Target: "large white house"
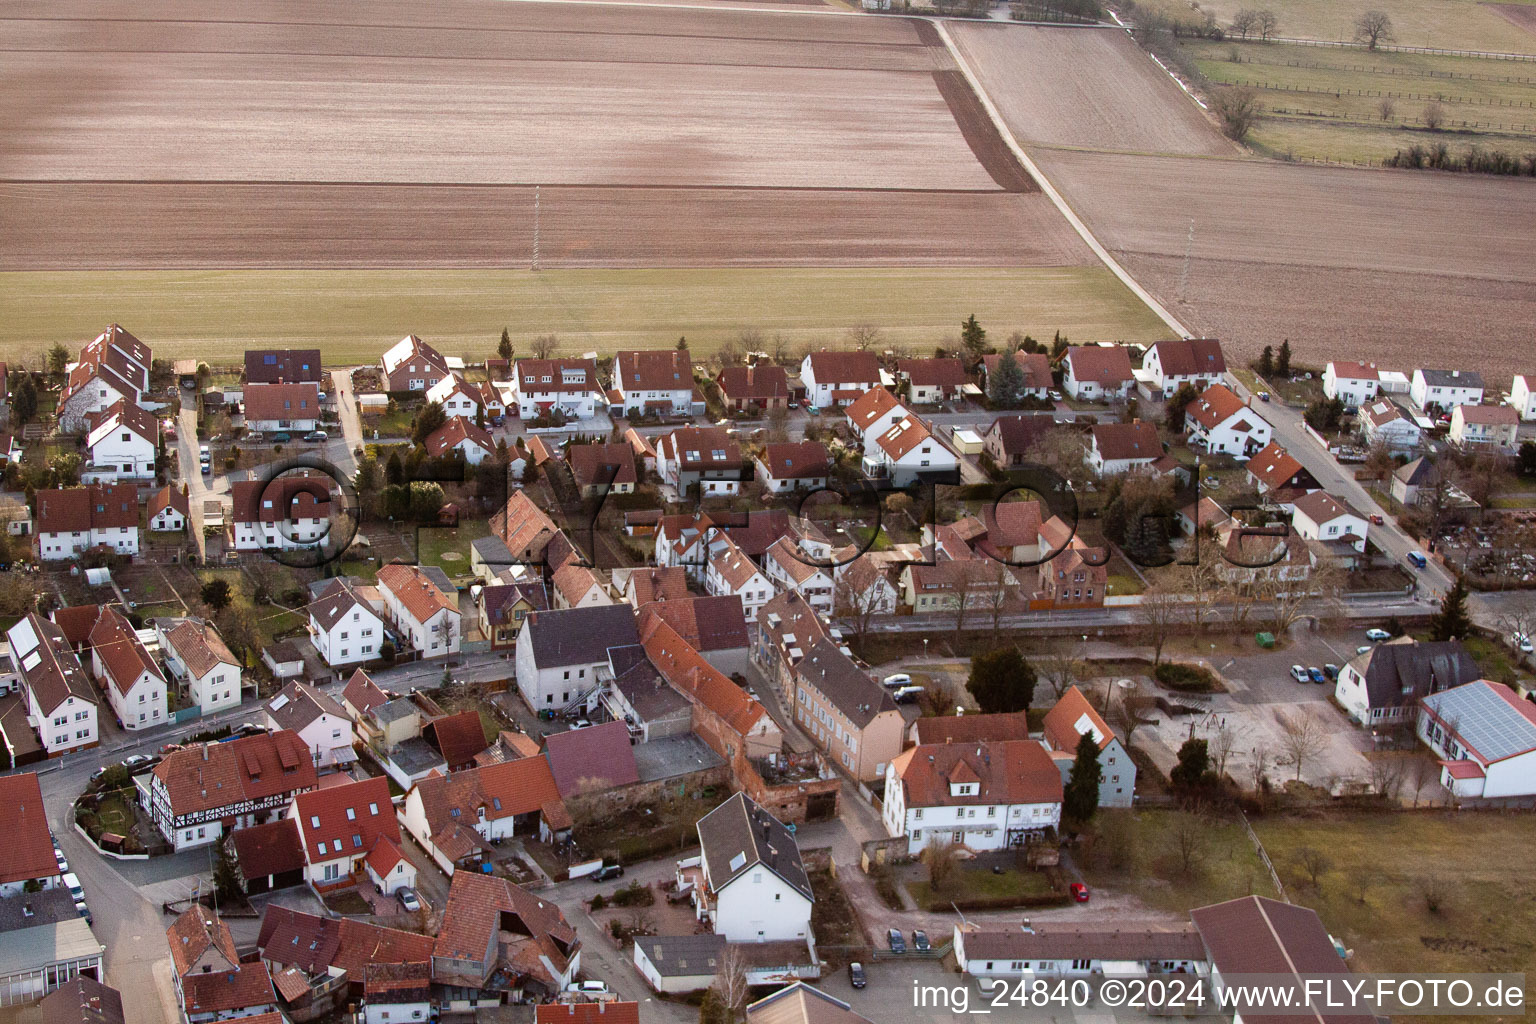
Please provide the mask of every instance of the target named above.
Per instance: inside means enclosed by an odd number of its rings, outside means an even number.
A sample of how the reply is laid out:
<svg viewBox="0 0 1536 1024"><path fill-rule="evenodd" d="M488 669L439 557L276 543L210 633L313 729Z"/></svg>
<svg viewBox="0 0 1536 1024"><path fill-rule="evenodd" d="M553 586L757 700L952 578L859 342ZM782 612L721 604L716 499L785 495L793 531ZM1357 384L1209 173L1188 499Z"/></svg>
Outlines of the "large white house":
<svg viewBox="0 0 1536 1024"><path fill-rule="evenodd" d="M1225 453L1248 458L1269 444L1273 433L1272 426L1224 385L1213 385L1186 408L1186 428L1191 442L1203 444L1210 453Z"/></svg>
<svg viewBox="0 0 1536 1024"><path fill-rule="evenodd" d="M609 649L640 644L632 608L625 603L546 611L535 611L528 615L517 637L515 658L517 686L530 707L537 710L550 709L560 710L590 697L609 674Z"/></svg>
<svg viewBox="0 0 1536 1024"><path fill-rule="evenodd" d="M1453 409L1448 435L1452 442L1469 446L1489 446L1509 449L1516 444L1519 428L1519 415L1513 407L1502 405L1458 405Z"/></svg>
<svg viewBox="0 0 1536 1024"><path fill-rule="evenodd" d="M522 419L531 420L557 410L568 419L588 419L594 417L599 390L594 359L520 359L515 363L513 396Z"/></svg>
<svg viewBox="0 0 1536 1024"><path fill-rule="evenodd" d="M473 419L481 412L481 394L478 388L469 384L457 373L451 373L427 390L425 397L428 402L435 402L441 405L446 416L450 419L457 417Z"/></svg>
<svg viewBox="0 0 1536 1024"><path fill-rule="evenodd" d="M909 409L884 387L875 387L866 392L845 408L844 414L853 431L862 441L865 454L871 454L876 446L877 439L892 427L912 415Z"/></svg>
<svg viewBox="0 0 1536 1024"><path fill-rule="evenodd" d="M1482 679L1423 697L1417 723L1417 735L1440 760L1442 784L1457 798L1479 798L1528 797L1536 793L1536 704L1522 698L1502 684Z"/></svg>
<svg viewBox="0 0 1536 1024"><path fill-rule="evenodd" d="M1374 647L1350 660L1340 670L1335 687L1335 699L1354 721L1368 727L1391 726L1410 721L1417 713L1418 699L1440 691L1466 684L1479 678L1479 667L1457 640L1421 642L1404 637Z"/></svg>
<svg viewBox="0 0 1536 1024"><path fill-rule="evenodd" d="M255 480L236 481L231 486L231 522L234 548L238 551L289 551L320 548L329 535L333 506L331 481L323 476L283 476L271 481Z"/></svg>
<svg viewBox="0 0 1536 1024"><path fill-rule="evenodd" d="M1087 458L1088 465L1100 476L1120 475L1151 464L1161 458L1164 453L1155 423L1138 420L1132 423L1111 423L1097 424L1092 427L1091 442Z"/></svg>
<svg viewBox="0 0 1536 1024"><path fill-rule="evenodd" d="M104 483L56 490L41 490L36 493L36 528L38 553L43 560L70 559L99 546L120 555L136 555L139 550L139 505L135 486L131 483L111 484Z"/></svg>
<svg viewBox="0 0 1536 1024"><path fill-rule="evenodd" d="M430 573L417 566L395 563L382 567L377 574L377 585L384 602L385 614L403 640L425 658L445 657L459 651L463 636L462 619L459 609L457 592L440 570Z"/></svg>
<svg viewBox="0 0 1536 1024"><path fill-rule="evenodd" d="M108 408L121 400L136 405L148 389L152 356L149 347L116 324L111 324L104 332L82 347L78 361L68 368L68 377L55 408L61 432L76 433L88 429L90 416Z"/></svg>
<svg viewBox="0 0 1536 1024"><path fill-rule="evenodd" d="M103 606L89 635L93 673L101 685L122 728L130 731L161 726L170 722L166 680L158 664L149 654L126 619L111 606Z"/></svg>
<svg viewBox="0 0 1536 1024"><path fill-rule="evenodd" d="M1409 394L1414 404L1426 411L1448 411L1457 405L1476 405L1482 402L1485 389L1481 375L1475 371L1420 369L1415 370L1411 381Z"/></svg>
<svg viewBox="0 0 1536 1024"><path fill-rule="evenodd" d="M1361 408L1359 416L1359 429L1364 440L1370 445L1381 444L1394 454L1410 452L1418 448L1421 440L1421 431L1417 424L1390 398L1381 397L1371 400Z"/></svg>
<svg viewBox="0 0 1536 1024"><path fill-rule="evenodd" d="M330 667L335 668L366 662L377 658L384 635L384 622L370 601L360 594L349 580L333 579L309 604L309 632L316 650Z"/></svg>
<svg viewBox="0 0 1536 1024"><path fill-rule="evenodd" d="M242 668L212 624L201 620L188 618L160 620L155 627L167 668L187 689L189 699L199 706L204 716L238 705L241 701Z"/></svg>
<svg viewBox="0 0 1536 1024"><path fill-rule="evenodd" d="M705 575L705 588L711 596L736 595L741 601L746 622L755 622L758 610L776 593L776 588L765 572L733 542L728 539L710 556Z"/></svg>
<svg viewBox="0 0 1536 1024"><path fill-rule="evenodd" d="M876 437L873 446L868 448L863 460L863 471L870 477L888 479L893 486L904 487L922 478L938 478L938 474L953 473L958 469L958 457L941 441L933 435L925 423L914 415L908 415Z"/></svg>
<svg viewBox="0 0 1536 1024"><path fill-rule="evenodd" d="M826 408L848 405L869 389L880 385L882 381L878 360L872 352L823 351L809 353L802 362L801 377L806 389L806 400L809 405Z"/></svg>
<svg viewBox="0 0 1536 1024"><path fill-rule="evenodd" d="M12 666L20 677L28 718L34 723L43 748L50 757L94 746L99 742L97 693L58 625L34 612L29 612L7 631Z"/></svg>
<svg viewBox="0 0 1536 1024"><path fill-rule="evenodd" d="M1098 346L1069 347L1063 359L1063 388L1071 397L1082 400L1109 400L1126 398L1134 382L1134 375L1127 350L1120 345Z"/></svg>
<svg viewBox="0 0 1536 1024"><path fill-rule="evenodd" d="M735 794L696 823L701 852L695 862L679 862L679 886L690 884L697 918L708 923L715 933L735 942L807 941L812 938L810 924L814 896L793 834L777 819L740 792Z"/></svg>
<svg viewBox="0 0 1536 1024"><path fill-rule="evenodd" d="M688 350L663 349L657 350L620 351L614 358L613 387L618 394L618 403L626 416L652 412L672 415L689 415L703 411L702 395L696 403L691 361Z"/></svg>
<svg viewBox="0 0 1536 1024"><path fill-rule="evenodd" d="M288 815L297 821L305 857L307 881L318 889L334 889L356 884L362 863L382 844L398 849L401 833L389 789L389 780L381 775L362 780L300 793L294 799Z"/></svg>
<svg viewBox="0 0 1536 1024"><path fill-rule="evenodd" d="M1176 339L1158 342L1148 350L1141 366L1151 387L1165 398L1172 397L1182 384L1190 384L1198 393L1219 382L1227 369L1220 343L1217 339Z"/></svg>
<svg viewBox="0 0 1536 1024"><path fill-rule="evenodd" d="M1018 846L1059 826L1063 788L1060 771L1042 744L1034 740L1008 740L995 742L924 744L908 748L888 764L882 820L890 837L907 837L907 851L915 856L930 842L961 845L973 851L995 850Z"/></svg>
<svg viewBox="0 0 1536 1024"><path fill-rule="evenodd" d="M1339 399L1347 409L1359 409L1376 397L1380 389L1380 373L1375 364L1352 360L1335 360L1327 363L1322 379L1324 393L1328 398Z"/></svg>
<svg viewBox="0 0 1536 1024"><path fill-rule="evenodd" d="M159 442L159 425L154 415L133 403L120 400L109 408L91 415L86 442L89 455L88 464L82 468L82 481L86 483L113 482L120 480L151 480L155 476Z"/></svg>

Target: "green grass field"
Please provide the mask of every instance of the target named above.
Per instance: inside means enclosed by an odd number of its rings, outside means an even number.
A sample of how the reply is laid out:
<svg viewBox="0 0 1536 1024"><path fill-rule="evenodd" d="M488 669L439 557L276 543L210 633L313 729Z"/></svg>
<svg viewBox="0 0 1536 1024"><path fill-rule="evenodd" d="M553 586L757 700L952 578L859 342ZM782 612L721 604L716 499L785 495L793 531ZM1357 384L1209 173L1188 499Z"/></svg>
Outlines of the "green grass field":
<svg viewBox="0 0 1536 1024"><path fill-rule="evenodd" d="M768 269L343 271L185 271L11 272L0 275L0 359L35 363L55 341L73 349L115 320L152 346L158 358L231 356L248 347L320 347L328 364L373 362L388 345L412 331L447 353L479 360L492 353L504 325L520 346L541 333L556 333L563 353L672 345L683 335L701 357L746 327L784 335L792 343L838 344L848 326L867 322L882 327L888 342L924 347L958 333L960 322L971 312L998 338L1016 329L1047 340L1057 329L1075 340L1154 340L1168 336L1167 328L1104 268L772 268Z"/></svg>
<svg viewBox="0 0 1536 1024"><path fill-rule="evenodd" d="M1258 5L1247 0L1200 0L1198 12L1210 12L1224 28L1240 8L1268 8L1278 15L1280 36L1331 41L1350 41L1355 22L1364 11L1378 8L1387 12L1393 22L1396 45L1434 48L1536 54L1536 34L1523 30L1500 15L1491 5L1475 0L1394 0L1386 5L1377 0L1268 0ZM1196 12L1185 0L1156 0L1155 7ZM1507 0L1507 2L1530 4L1533 0Z"/></svg>

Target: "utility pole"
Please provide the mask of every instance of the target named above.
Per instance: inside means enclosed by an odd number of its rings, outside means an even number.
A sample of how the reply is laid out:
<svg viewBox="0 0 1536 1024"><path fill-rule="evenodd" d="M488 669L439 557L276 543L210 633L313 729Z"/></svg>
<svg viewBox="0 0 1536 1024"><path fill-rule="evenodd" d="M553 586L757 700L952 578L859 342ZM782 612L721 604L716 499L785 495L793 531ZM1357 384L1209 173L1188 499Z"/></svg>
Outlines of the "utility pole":
<svg viewBox="0 0 1536 1024"><path fill-rule="evenodd" d="M533 249L531 270L537 272L540 268L540 186L536 184L535 189L534 216Z"/></svg>
<svg viewBox="0 0 1536 1024"><path fill-rule="evenodd" d="M1181 272L1179 288L1179 301L1185 305L1188 301L1187 290L1193 242L1195 231L1195 221L1191 218L1187 235L1186 246Z"/></svg>

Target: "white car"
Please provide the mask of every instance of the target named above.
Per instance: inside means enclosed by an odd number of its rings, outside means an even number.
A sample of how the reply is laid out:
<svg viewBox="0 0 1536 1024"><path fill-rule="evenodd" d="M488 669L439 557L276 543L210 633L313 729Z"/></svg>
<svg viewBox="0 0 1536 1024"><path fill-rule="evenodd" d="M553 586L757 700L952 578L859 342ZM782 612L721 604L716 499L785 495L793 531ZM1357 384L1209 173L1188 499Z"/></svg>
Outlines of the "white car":
<svg viewBox="0 0 1536 1024"><path fill-rule="evenodd" d="M1310 677L1305 667L1298 665L1293 665L1290 670L1291 677L1298 682L1305 683L1310 682Z"/></svg>
<svg viewBox="0 0 1536 1024"><path fill-rule="evenodd" d="M1365 631L1366 638L1375 642L1382 642L1391 639L1391 634L1384 630L1377 628L1372 628Z"/></svg>
<svg viewBox="0 0 1536 1024"><path fill-rule="evenodd" d="M892 688L910 685L913 681L909 673L895 673L884 678L883 685L888 688Z"/></svg>
<svg viewBox="0 0 1536 1024"><path fill-rule="evenodd" d="M1533 653L1533 644L1528 634L1517 632L1511 636L1511 643L1522 652L1528 654Z"/></svg>

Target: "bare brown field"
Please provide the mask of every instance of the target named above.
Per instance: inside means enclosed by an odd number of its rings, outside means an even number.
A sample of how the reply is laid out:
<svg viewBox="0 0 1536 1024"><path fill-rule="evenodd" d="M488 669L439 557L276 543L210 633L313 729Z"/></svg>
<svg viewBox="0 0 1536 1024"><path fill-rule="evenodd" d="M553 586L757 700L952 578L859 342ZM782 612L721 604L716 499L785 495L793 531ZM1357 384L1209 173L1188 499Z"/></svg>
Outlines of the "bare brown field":
<svg viewBox="0 0 1536 1024"><path fill-rule="evenodd" d="M1517 27L1532 35L1536 35L1536 7L1529 4L1515 3L1492 3L1484 5L1490 8L1496 13Z"/></svg>
<svg viewBox="0 0 1536 1024"><path fill-rule="evenodd" d="M1123 260L1131 272L1195 330L1223 337L1241 357L1288 338L1309 363L1339 357L1372 359L1405 369L1418 364L1427 351L1463 351L1464 361L1494 378L1529 370L1531 325L1536 322L1536 264L1528 258L1529 240L1536 235L1536 183L1514 179L1302 166L1253 161L1128 156L1058 151L1037 153L1043 172L1059 187L1101 242ZM1179 284L1191 219L1196 224L1186 301L1180 301Z"/></svg>
<svg viewBox="0 0 1536 1024"><path fill-rule="evenodd" d="M1236 151L1169 76L1120 29L1041 27L956 21L948 26L951 35L1019 143L1092 149L1196 155L1233 155Z"/></svg>
<svg viewBox="0 0 1536 1024"><path fill-rule="evenodd" d="M89 183L0 183L0 270L240 268L527 267L531 258L533 189L528 187ZM1043 194L1033 193L543 187L540 191L540 262L549 267L822 266L1090 266L1094 258Z"/></svg>

